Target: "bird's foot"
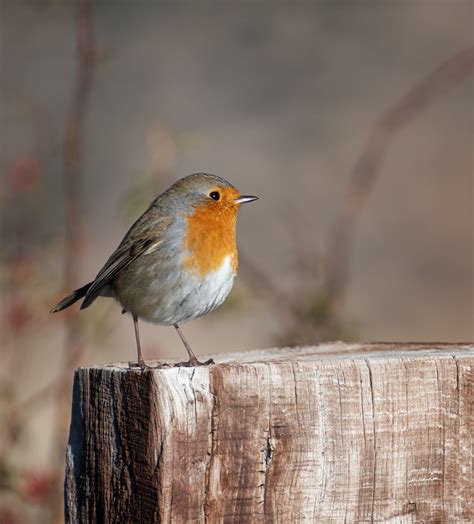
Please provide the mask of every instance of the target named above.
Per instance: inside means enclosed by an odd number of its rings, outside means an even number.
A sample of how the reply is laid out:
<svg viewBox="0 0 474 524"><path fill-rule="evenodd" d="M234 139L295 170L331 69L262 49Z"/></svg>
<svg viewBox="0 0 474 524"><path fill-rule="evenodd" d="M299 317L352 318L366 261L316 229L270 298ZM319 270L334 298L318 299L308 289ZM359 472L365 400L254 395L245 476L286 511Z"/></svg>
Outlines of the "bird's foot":
<svg viewBox="0 0 474 524"><path fill-rule="evenodd" d="M147 364L144 360L141 360L137 361L129 361L129 368L132 369L140 369L143 371L148 370L159 369L166 366L166 364L158 363L154 364L156 365L151 365Z"/></svg>
<svg viewBox="0 0 474 524"><path fill-rule="evenodd" d="M213 359L211 358L204 362L199 361L198 359L194 357L185 362L180 362L175 364L174 367L190 367L205 366L210 365L215 363Z"/></svg>
<svg viewBox="0 0 474 524"><path fill-rule="evenodd" d="M143 371L148 370L152 370L168 368L175 367L190 367L205 366L210 365L215 363L212 358L205 361L204 362L200 361L196 358L191 358L190 360L183 362L179 362L174 364L165 362L157 362L153 365L147 364L144 360L138 361L128 361L129 369L139 369Z"/></svg>

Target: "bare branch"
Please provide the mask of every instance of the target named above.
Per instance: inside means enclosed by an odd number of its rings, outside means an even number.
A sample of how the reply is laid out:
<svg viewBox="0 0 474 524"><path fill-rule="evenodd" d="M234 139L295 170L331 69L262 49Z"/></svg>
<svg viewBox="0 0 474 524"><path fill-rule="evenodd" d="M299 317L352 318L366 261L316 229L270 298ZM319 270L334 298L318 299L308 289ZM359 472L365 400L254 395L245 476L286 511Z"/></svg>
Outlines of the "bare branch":
<svg viewBox="0 0 474 524"><path fill-rule="evenodd" d="M294 337L297 332L298 338L297 342L308 340L315 342L321 339L321 334L308 320L305 309L294 303L290 296L282 291L268 274L262 270L241 250L239 256L241 263L241 272L248 285L250 285L257 295L268 304L270 304L281 320L286 326L286 331L290 337ZM285 343L290 342L285 339Z"/></svg>
<svg viewBox="0 0 474 524"><path fill-rule="evenodd" d="M81 194L82 190L84 130L87 102L92 83L95 63L95 51L92 0L76 0L76 51L77 63L74 87L69 115L67 121L64 142L65 219L66 224L65 237L65 262L63 284L65 293L78 286L80 261L82 231ZM80 360L83 350L81 342L77 314L65 315L65 325L66 331L63 361L57 386L57 395L58 403L55 428L55 449L61 450L56 459L62 462L64 445L67 438L67 429L69 418L68 400L71 387L73 370ZM61 517L61 491L59 483L52 496L53 521L59 521Z"/></svg>
<svg viewBox="0 0 474 524"><path fill-rule="evenodd" d="M396 104L386 110L375 123L364 148L352 171L339 217L331 236L327 260L327 268L326 295L330 301L334 312L339 309L348 285L351 258L357 221L364 206L381 172L382 166L389 148L398 133L441 95L458 85L474 71L474 47L469 47L456 54L406 92Z"/></svg>

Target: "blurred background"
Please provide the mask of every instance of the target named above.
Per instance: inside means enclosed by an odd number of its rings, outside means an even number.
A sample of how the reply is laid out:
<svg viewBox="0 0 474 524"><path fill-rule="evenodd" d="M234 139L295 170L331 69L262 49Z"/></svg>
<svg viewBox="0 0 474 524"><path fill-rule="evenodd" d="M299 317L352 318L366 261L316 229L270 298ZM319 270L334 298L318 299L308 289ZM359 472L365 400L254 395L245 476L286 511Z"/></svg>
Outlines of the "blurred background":
<svg viewBox="0 0 474 524"><path fill-rule="evenodd" d="M77 306L53 317L48 310L63 294L91 280L149 201L178 178L194 172L210 172L226 177L244 193L260 195L259 201L243 209L239 221L240 273L233 291L223 308L182 328L198 355L290 344L312 344L325 340L464 341L473 340L473 30L473 1L467 0L330 2L214 1L181 2L62 0L1 1L0 304L0 523L62 522L63 451L67 439L73 370L77 366L133 359L136 355L132 322L112 300L101 299L79 317ZM185 357L184 349L172 328L141 325L145 358Z"/></svg>

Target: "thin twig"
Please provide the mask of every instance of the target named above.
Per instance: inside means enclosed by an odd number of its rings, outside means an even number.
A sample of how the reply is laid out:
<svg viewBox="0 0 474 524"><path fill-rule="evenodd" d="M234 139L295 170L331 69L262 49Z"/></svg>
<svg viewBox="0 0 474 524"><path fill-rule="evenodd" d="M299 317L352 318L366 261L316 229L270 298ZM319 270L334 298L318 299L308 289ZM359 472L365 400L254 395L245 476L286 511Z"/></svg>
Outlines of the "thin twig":
<svg viewBox="0 0 474 524"><path fill-rule="evenodd" d="M92 84L94 67L94 40L92 10L91 0L76 0L77 68L73 96L65 134L64 149L65 210L66 214L65 243L65 264L63 282L64 292L70 292L78 283L79 275L82 229L82 221L80 196L82 188L83 151L85 114L87 99ZM65 379L64 388L69 383L71 371L80 356L81 348L79 337L79 328L76 315L65 315L66 330L64 363L62 373Z"/></svg>
<svg viewBox="0 0 474 524"><path fill-rule="evenodd" d="M381 169L389 148L398 133L432 103L437 97L455 87L467 78L474 69L474 47L469 47L456 54L406 92L395 105L387 109L375 123L361 154L353 168L346 193L337 222L330 238L330 245L328 251L326 271L326 295L331 303L331 308L335 314L339 310L348 285L351 259L357 221L378 178L381 174Z"/></svg>
<svg viewBox="0 0 474 524"><path fill-rule="evenodd" d="M70 292L78 283L79 275L82 229L81 199L83 163L84 127L87 101L93 79L95 59L95 48L92 4L92 0L76 0L76 48L77 66L72 101L65 132L64 147L65 212L65 263L63 281L64 292ZM77 314L65 316L65 338L63 362L58 389L58 407L56 425L55 447L58 451L58 458L62 461L64 453L64 444L67 437L67 425L69 409L69 396L72 372L80 359L83 349L81 344Z"/></svg>
<svg viewBox="0 0 474 524"><path fill-rule="evenodd" d="M305 311L292 301L292 299L277 286L269 275L261 269L241 250L239 256L241 263L241 268L244 279L267 304L271 304L273 309L277 312L281 320L287 327L288 332L293 332L298 331L301 338L317 342L320 338L320 334L311 324L305 316Z"/></svg>

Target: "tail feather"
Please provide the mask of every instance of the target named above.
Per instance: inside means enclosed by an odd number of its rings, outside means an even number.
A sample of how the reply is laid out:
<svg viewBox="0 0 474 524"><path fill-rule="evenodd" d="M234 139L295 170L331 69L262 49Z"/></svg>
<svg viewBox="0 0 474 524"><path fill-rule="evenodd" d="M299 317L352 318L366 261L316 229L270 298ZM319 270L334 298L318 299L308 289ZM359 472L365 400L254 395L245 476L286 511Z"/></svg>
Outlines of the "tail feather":
<svg viewBox="0 0 474 524"><path fill-rule="evenodd" d="M63 299L51 309L50 313L55 313L65 309L70 306L77 301L85 296L89 288L93 284L91 282L74 291Z"/></svg>

